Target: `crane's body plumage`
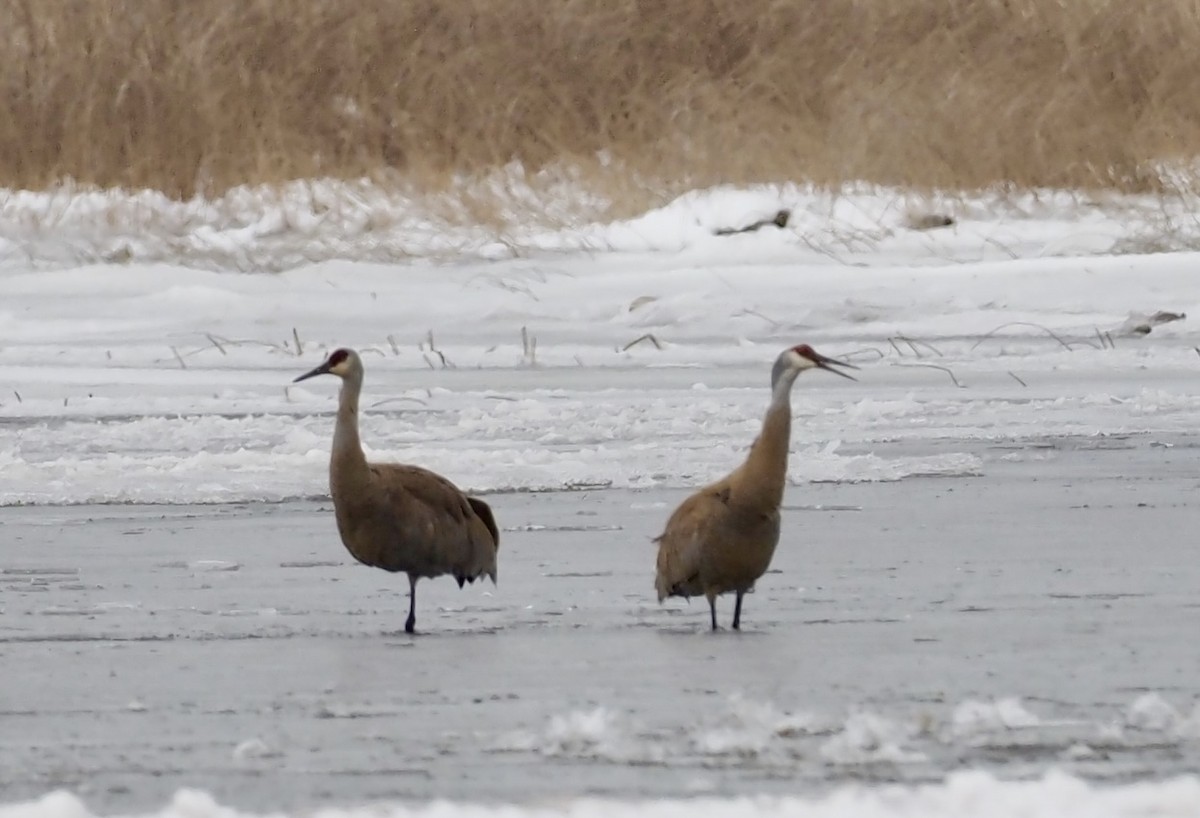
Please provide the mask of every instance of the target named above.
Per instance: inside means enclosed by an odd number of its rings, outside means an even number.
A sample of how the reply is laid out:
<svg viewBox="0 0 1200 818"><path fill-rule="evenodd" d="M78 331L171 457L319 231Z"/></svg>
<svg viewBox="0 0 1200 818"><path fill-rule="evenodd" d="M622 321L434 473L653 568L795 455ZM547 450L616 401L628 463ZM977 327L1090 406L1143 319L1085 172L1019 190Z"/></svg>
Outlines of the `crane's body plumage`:
<svg viewBox="0 0 1200 818"><path fill-rule="evenodd" d="M662 535L657 540L660 544L657 566L656 588L660 602L669 597L716 596L730 592L747 592L768 568L780 535L780 515L778 509L739 501L728 487L718 483L704 489L688 498L671 516Z"/></svg>
<svg viewBox="0 0 1200 818"><path fill-rule="evenodd" d="M495 543L498 539L488 506L483 501L467 497L448 481L434 473L419 467L399 464L372 464L366 486L350 488L331 474L331 489L339 534L350 553L362 563L392 572L402 572L428 579L449 572L458 579L473 581L483 575L496 579Z"/></svg>
<svg viewBox="0 0 1200 818"><path fill-rule="evenodd" d="M743 597L769 567L780 537L780 511L785 487L791 428L790 392L795 379L806 368L820 367L847 376L830 365L846 365L815 353L807 345L783 351L775 363L772 374L772 398L759 433L745 462L723 479L705 487L688 497L671 515L662 534L654 540L659 544L656 568L656 589L660 603L668 597L704 596L709 602L712 628L717 629L715 600L724 593L736 594L733 629L739 629Z"/></svg>
<svg viewBox="0 0 1200 818"><path fill-rule="evenodd" d="M358 404L363 375L362 362L352 350L337 350L319 367L296 380L327 372L343 378L330 462L330 488L338 531L344 545L354 558L365 565L407 574L410 585L410 610L405 630L412 633L415 627L415 587L418 579L452 574L460 586L485 576L496 582L497 574L498 530L490 507L484 501L466 495L447 479L427 469L407 464L371 464L366 461L358 435Z"/></svg>

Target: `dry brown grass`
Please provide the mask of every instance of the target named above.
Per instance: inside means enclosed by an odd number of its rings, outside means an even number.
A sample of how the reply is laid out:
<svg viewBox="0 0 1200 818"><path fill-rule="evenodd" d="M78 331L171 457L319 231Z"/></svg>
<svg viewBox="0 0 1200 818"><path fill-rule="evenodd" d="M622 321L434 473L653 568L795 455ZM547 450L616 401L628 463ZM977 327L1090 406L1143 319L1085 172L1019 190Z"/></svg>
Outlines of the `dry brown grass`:
<svg viewBox="0 0 1200 818"><path fill-rule="evenodd" d="M669 191L708 183L801 180L828 186L854 180L928 188L973 189L993 185L1153 189L1158 162L1200 157L1200 3L1191 0L387 0L13 0L0 7L0 186L41 189L67 176L87 185L157 188L177 197L239 185L318 176L381 178L436 189L452 174L477 174L518 159L527 169L571 167L596 189Z"/></svg>

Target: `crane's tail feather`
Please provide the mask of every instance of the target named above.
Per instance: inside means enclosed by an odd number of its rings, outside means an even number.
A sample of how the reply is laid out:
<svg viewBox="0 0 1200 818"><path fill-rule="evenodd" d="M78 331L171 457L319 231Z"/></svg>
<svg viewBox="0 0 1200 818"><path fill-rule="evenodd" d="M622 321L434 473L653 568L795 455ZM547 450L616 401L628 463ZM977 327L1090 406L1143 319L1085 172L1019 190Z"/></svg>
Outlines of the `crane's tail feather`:
<svg viewBox="0 0 1200 818"><path fill-rule="evenodd" d="M660 604L670 595L672 590L670 586L670 582L659 573L656 577L655 584L658 600Z"/></svg>
<svg viewBox="0 0 1200 818"><path fill-rule="evenodd" d="M491 535L495 548L498 552L499 542L499 533L493 512L490 507L485 501L472 497L466 497L467 501L474 512L484 524Z"/></svg>

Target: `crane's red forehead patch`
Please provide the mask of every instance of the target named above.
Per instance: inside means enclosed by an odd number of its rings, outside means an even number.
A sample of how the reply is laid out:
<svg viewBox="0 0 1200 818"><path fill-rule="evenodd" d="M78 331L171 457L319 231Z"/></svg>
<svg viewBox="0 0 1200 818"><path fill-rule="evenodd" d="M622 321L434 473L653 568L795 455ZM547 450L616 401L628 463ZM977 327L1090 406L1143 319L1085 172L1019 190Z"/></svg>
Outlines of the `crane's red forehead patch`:
<svg viewBox="0 0 1200 818"><path fill-rule="evenodd" d="M331 366L335 366L346 360L349 356L348 350L344 349L338 349L331 353L328 360L328 364Z"/></svg>
<svg viewBox="0 0 1200 818"><path fill-rule="evenodd" d="M815 359L816 353L809 344L800 344L792 348L794 352L803 357L810 359Z"/></svg>

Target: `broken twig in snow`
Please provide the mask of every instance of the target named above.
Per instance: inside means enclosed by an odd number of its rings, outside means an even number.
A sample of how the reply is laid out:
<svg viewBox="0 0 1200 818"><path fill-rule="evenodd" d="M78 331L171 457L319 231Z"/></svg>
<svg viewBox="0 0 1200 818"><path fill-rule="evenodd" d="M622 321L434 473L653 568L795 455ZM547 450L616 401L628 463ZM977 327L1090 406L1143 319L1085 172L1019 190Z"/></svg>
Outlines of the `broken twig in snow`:
<svg viewBox="0 0 1200 818"><path fill-rule="evenodd" d="M651 333L646 333L623 346L620 351L626 351L642 342L649 341L657 350L662 350L663 346L659 340Z"/></svg>
<svg viewBox="0 0 1200 818"><path fill-rule="evenodd" d="M523 359L529 366L537 366L536 356L537 342L537 338L529 333L526 326L522 326L521 331L523 354Z"/></svg>
<svg viewBox="0 0 1200 818"><path fill-rule="evenodd" d="M216 337L209 333L206 333L206 337L210 342L223 356L228 354L223 346Z"/></svg>
<svg viewBox="0 0 1200 818"><path fill-rule="evenodd" d="M961 388L966 388L958 379L950 368L942 365L927 363L899 363L893 362L892 366L909 367L920 367L936 369L946 372L956 387Z"/></svg>
<svg viewBox="0 0 1200 818"><path fill-rule="evenodd" d="M900 335L896 338L903 341L912 348L917 357L922 357L919 353L916 346L918 344L930 350L939 357L944 357L940 350L931 344L927 342Z"/></svg>
<svg viewBox="0 0 1200 818"><path fill-rule="evenodd" d="M975 350L977 347L1003 329L1014 326L1024 326L1036 328L1044 332L1059 343L1069 351L1073 351L1072 345L1046 326L1032 322L1018 321L1008 322L997 327L980 337L970 348L971 351ZM1078 344L1089 346L1093 348L1098 348L1089 341L1077 341Z"/></svg>

